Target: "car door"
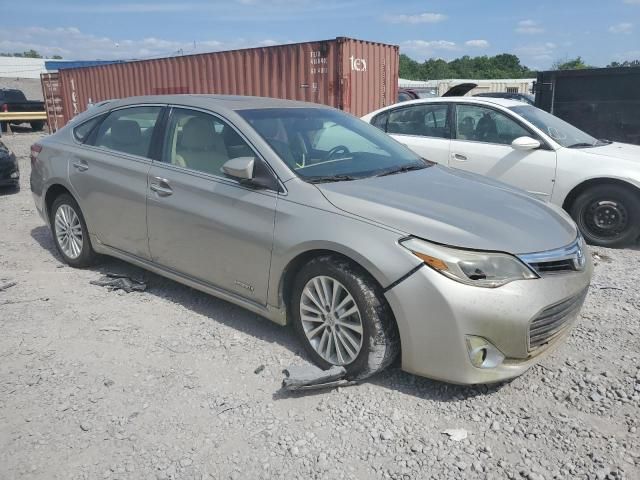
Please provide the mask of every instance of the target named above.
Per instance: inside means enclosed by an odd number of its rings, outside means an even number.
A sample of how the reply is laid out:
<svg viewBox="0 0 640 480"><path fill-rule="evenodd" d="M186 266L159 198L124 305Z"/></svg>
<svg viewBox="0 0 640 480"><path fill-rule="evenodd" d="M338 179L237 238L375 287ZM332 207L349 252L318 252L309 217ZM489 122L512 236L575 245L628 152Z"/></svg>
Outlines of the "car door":
<svg viewBox="0 0 640 480"><path fill-rule="evenodd" d="M263 167L268 167L236 129L220 117L207 112L183 107L173 107L168 119L161 162L155 162L149 173L149 188L147 192L147 220L150 250L153 262L171 270L261 304L266 304L269 271L273 239L275 212L278 193L272 190L252 188L224 175L221 168L227 160L237 157L254 156Z"/></svg>
<svg viewBox="0 0 640 480"><path fill-rule="evenodd" d="M395 108L377 115L372 121L373 125L382 129L398 141L404 144L419 155L429 160L446 165L449 157L451 130L450 125L449 104L441 102L417 104Z"/></svg>
<svg viewBox="0 0 640 480"><path fill-rule="evenodd" d="M556 167L556 152L548 146L544 141L514 118L501 111L487 106L468 103L455 104L455 122L454 137L451 142L450 166L456 168L494 178L525 190L543 200L549 200L553 190ZM517 150L511 145L514 139L524 136L531 137L541 142L541 147L531 150Z"/></svg>
<svg viewBox="0 0 640 480"><path fill-rule="evenodd" d="M79 143L71 148L68 169L70 182L76 192L90 231L96 236L98 241L108 246L145 259L150 259L147 236L146 209L147 176L152 164L150 151L159 118L163 107L158 105L138 105L116 109L97 119L78 126L74 131L75 140ZM97 121L86 138L82 136L93 121Z"/></svg>

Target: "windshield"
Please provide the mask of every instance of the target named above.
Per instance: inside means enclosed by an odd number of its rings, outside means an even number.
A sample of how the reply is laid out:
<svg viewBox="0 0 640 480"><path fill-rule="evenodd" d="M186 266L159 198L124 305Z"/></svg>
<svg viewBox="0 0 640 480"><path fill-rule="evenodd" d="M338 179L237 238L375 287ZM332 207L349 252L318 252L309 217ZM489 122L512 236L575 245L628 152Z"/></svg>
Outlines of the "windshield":
<svg viewBox="0 0 640 480"><path fill-rule="evenodd" d="M533 106L516 106L509 109L527 120L548 135L562 146L570 148L586 148L601 145L607 143L600 141L588 134L557 117Z"/></svg>
<svg viewBox="0 0 640 480"><path fill-rule="evenodd" d="M274 108L270 109L243 110L238 112L265 140L287 165L298 175L305 180L315 182L350 180L378 175L394 173L426 167L430 164L376 128L356 118L339 111L321 108Z"/></svg>

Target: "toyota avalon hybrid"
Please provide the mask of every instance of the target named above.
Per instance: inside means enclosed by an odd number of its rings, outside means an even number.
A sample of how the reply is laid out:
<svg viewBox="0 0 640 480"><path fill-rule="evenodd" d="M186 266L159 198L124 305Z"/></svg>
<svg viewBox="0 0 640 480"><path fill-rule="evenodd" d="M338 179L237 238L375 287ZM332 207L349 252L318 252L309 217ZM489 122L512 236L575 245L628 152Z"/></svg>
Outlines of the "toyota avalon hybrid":
<svg viewBox="0 0 640 480"><path fill-rule="evenodd" d="M86 267L100 254L116 257L239 305L281 325L292 324L310 356L321 367L344 365L351 379L360 379L386 368L398 355L404 371L461 384L498 382L520 375L566 336L577 317L590 283L592 264L584 242L571 218L566 213L508 185L427 161L376 128L338 110L314 104L250 97L180 95L131 98L100 103L32 147L31 187L37 209L49 225L61 256L73 267Z"/></svg>

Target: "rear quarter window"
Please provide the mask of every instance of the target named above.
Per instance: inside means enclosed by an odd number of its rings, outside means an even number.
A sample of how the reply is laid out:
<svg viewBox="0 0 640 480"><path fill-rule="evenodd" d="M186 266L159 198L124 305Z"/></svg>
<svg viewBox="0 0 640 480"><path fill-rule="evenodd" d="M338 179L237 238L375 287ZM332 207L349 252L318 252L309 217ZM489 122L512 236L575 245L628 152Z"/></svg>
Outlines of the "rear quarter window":
<svg viewBox="0 0 640 480"><path fill-rule="evenodd" d="M95 128L100 122L104 118L104 114L89 120L79 125L73 129L73 133L74 137L77 141L81 143L85 143Z"/></svg>

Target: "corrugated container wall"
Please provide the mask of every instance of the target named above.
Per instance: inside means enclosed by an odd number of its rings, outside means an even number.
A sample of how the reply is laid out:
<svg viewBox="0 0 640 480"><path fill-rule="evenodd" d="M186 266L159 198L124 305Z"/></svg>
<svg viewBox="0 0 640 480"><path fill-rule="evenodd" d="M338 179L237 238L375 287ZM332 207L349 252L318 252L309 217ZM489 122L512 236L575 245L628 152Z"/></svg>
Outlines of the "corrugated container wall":
<svg viewBox="0 0 640 480"><path fill-rule="evenodd" d="M71 118L86 109L89 104L109 99L141 95L203 93L250 95L299 100L330 105L359 116L395 102L397 93L399 51L398 46L370 42L340 37L332 40L165 58L74 69L67 69L58 71L59 96L62 106L62 118L56 117L57 122L49 121L52 130L59 128ZM47 89L47 77L42 75L43 90Z"/></svg>

